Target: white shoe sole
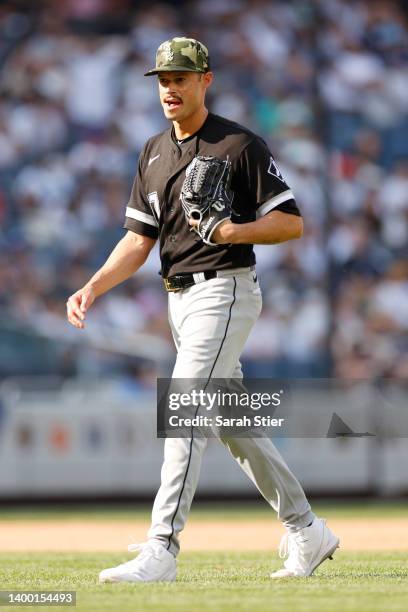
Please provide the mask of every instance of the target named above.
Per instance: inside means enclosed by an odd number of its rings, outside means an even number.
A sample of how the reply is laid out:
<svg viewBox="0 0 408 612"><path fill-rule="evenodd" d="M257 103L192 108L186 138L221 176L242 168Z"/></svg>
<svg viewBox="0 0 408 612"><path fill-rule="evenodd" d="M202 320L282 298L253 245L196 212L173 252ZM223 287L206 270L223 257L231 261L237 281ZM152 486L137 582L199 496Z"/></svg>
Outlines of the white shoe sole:
<svg viewBox="0 0 408 612"><path fill-rule="evenodd" d="M333 559L333 555L339 546L339 540L337 537L333 537L326 546L320 554L320 556L313 566L308 576L312 575L319 565L320 565L327 559Z"/></svg>
<svg viewBox="0 0 408 612"><path fill-rule="evenodd" d="M123 582L134 583L139 583L162 582L172 582L176 580L176 570L172 569L159 578L147 580L142 580L132 576L131 574L120 576L103 577L99 576L99 584L112 583L119 583Z"/></svg>

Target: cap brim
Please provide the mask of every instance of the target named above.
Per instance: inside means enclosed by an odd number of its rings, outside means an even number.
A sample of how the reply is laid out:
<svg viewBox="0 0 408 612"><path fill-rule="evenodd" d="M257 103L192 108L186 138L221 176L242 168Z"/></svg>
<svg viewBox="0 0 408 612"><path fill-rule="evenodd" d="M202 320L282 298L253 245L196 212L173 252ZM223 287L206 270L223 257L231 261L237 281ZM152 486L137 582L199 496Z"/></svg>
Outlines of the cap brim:
<svg viewBox="0 0 408 612"><path fill-rule="evenodd" d="M162 72L174 72L178 71L183 72L193 72L202 73L206 72L203 70L199 70L185 67L186 66L168 66L166 67L154 68L145 73L144 72L144 76L149 76L156 75Z"/></svg>

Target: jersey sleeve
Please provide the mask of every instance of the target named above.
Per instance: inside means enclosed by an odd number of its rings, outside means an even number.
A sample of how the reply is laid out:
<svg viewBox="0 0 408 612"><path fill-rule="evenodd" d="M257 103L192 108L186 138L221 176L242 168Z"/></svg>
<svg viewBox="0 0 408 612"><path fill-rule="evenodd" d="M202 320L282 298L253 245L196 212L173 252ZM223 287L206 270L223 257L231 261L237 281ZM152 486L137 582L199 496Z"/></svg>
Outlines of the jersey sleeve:
<svg viewBox="0 0 408 612"><path fill-rule="evenodd" d="M281 173L274 159L265 142L260 138L255 138L244 150L241 156L241 170L243 174L242 179L247 186L251 208L255 209L257 219L261 217L273 210L278 210L299 216L302 215L296 203L294 195Z"/></svg>
<svg viewBox="0 0 408 612"><path fill-rule="evenodd" d="M154 206L157 201L157 194L150 194L146 196L143 186L142 174L143 152L139 158L137 173L134 180L129 201L126 208L126 215L123 227L136 233L155 239L158 237L158 221L159 211L155 210Z"/></svg>

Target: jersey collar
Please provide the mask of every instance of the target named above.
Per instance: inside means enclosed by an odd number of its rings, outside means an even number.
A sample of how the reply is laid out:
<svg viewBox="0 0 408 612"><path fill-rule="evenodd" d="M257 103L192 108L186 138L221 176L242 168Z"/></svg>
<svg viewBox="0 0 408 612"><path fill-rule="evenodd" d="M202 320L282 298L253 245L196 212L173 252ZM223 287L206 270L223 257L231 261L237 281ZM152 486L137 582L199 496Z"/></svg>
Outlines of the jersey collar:
<svg viewBox="0 0 408 612"><path fill-rule="evenodd" d="M199 144L200 138L205 131L212 116L212 112L209 112L204 122L200 128L195 133L183 140L183 141L180 145L176 138L173 124L169 130L170 138L174 147L178 149L183 145L183 151L190 147L187 147L188 143L195 143L195 155L197 155L199 148Z"/></svg>

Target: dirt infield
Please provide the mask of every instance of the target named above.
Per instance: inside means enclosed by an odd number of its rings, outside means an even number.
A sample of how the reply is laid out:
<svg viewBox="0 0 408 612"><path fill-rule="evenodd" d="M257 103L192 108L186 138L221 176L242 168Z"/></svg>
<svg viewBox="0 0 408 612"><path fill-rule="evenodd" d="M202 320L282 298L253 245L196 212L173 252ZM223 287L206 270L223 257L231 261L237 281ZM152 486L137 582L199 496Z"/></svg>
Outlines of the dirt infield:
<svg viewBox="0 0 408 612"><path fill-rule="evenodd" d="M144 542L149 524L144 520L99 520L94 522L88 518L71 520L26 520L22 521L4 520L0 521L0 552L25 552L38 551L73 552L124 552L130 542ZM257 518L253 520L236 520L232 519L227 522L214 519L208 520L191 519L182 536L182 549L186 551L233 551L274 550L277 546L283 531L280 524L269 519ZM393 550L397 551L408 550L408 520L401 518L384 519L374 518L334 518L329 521L330 526L340 537L342 550L348 551Z"/></svg>

